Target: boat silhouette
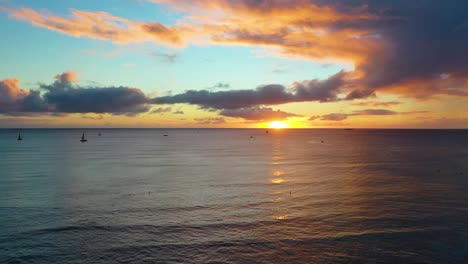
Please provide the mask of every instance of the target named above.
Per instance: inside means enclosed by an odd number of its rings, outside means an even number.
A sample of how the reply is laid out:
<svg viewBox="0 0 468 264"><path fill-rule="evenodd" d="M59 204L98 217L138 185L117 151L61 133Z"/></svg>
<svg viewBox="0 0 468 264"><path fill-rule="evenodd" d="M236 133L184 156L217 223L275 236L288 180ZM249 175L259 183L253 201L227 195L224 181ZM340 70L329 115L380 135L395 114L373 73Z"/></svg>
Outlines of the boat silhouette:
<svg viewBox="0 0 468 264"><path fill-rule="evenodd" d="M80 141L81 142L83 143L88 141L87 140L85 137L85 133L83 131Z"/></svg>
<svg viewBox="0 0 468 264"><path fill-rule="evenodd" d="M23 140L21 136L21 129L18 134L17 141L19 141Z"/></svg>

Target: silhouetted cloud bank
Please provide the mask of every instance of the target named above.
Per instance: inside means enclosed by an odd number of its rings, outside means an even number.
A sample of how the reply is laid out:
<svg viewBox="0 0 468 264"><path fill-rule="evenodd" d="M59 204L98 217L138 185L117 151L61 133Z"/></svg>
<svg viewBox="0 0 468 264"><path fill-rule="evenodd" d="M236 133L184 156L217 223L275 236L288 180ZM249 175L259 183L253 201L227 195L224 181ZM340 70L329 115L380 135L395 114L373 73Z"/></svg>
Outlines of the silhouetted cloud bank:
<svg viewBox="0 0 468 264"><path fill-rule="evenodd" d="M384 109L367 109L363 110L360 110L354 111L350 113L334 113L323 115L317 115L309 117L309 121L319 120L334 121L341 121L346 119L351 116L382 116L397 115L418 114L431 113L428 111L416 111L400 112Z"/></svg>
<svg viewBox="0 0 468 264"><path fill-rule="evenodd" d="M10 78L0 81L0 113L12 115L26 115L34 113L105 113L133 115L139 113L147 112L151 107L148 103L148 99L142 91L136 88L122 87L81 87L72 83L77 80L75 72L66 72L55 77L56 79L51 85L41 84L37 90L27 91L19 87L19 80Z"/></svg>
<svg viewBox="0 0 468 264"><path fill-rule="evenodd" d="M339 100L338 94L344 86L344 79L347 72L342 71L324 80L315 79L301 82L295 82L288 90L285 86L277 84L264 85L254 89L218 91L200 90L190 90L180 94L153 98L151 102L157 104L171 104L184 103L198 105L203 108L220 109L231 109L248 108L263 105L276 105L295 102L303 102L312 101L327 102Z"/></svg>

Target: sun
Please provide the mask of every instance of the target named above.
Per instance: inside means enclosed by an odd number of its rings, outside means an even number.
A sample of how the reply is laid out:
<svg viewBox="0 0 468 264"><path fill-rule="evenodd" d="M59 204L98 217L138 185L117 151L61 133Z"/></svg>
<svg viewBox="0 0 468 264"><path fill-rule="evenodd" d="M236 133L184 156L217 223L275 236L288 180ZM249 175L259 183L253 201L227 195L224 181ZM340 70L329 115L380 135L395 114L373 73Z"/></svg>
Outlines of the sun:
<svg viewBox="0 0 468 264"><path fill-rule="evenodd" d="M285 122L277 121L273 121L268 124L268 127L276 129L281 129L290 127Z"/></svg>

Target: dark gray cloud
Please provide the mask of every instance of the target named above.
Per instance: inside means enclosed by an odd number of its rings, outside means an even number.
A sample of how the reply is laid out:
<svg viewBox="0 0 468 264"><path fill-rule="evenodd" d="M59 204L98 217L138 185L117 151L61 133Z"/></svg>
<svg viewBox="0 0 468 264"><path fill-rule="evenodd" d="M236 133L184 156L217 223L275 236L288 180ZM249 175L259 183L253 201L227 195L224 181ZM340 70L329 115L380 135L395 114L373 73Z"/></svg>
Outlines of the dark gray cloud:
<svg viewBox="0 0 468 264"><path fill-rule="evenodd" d="M139 113L147 112L151 107L148 103L148 99L142 91L136 88L122 87L88 87L84 88L71 83L77 79L74 74L69 72L56 76L56 81L49 85L41 84L38 90L33 90L29 92L20 88L18 79L7 79L0 81L0 113L12 115L28 115L34 113L105 113L133 115Z"/></svg>
<svg viewBox="0 0 468 264"><path fill-rule="evenodd" d="M402 112L398 112L386 109L367 109L363 110L360 110L354 111L351 113L334 113L323 115L318 115L312 116L308 119L311 121L315 120L340 121L344 120L351 116L379 116L384 115L382 116L391 115L398 115L417 114L430 113L430 111L416 111Z"/></svg>
<svg viewBox="0 0 468 264"><path fill-rule="evenodd" d="M54 108L51 106L46 102L44 100L41 96L40 91L36 90L31 90L27 96L23 98L20 102L21 106L20 112L27 113L36 113L49 112Z"/></svg>
<svg viewBox="0 0 468 264"><path fill-rule="evenodd" d="M261 86L253 90L236 90L222 91L190 90L180 94L153 98L151 102L157 104L170 104L185 103L197 105L203 108L220 109L233 109L254 107L262 105L277 105L287 103L298 102L315 101L326 102L339 100L338 95L341 88L343 88L346 72L341 71L325 80L317 80L317 79L299 82L295 82L289 90L282 85L276 84Z"/></svg>
<svg viewBox="0 0 468 264"><path fill-rule="evenodd" d="M219 82L212 86L207 88L209 90L225 89L226 89L230 88L230 84L229 83L225 83Z"/></svg>
<svg viewBox="0 0 468 264"><path fill-rule="evenodd" d="M194 119L197 123L205 125L212 124L221 124L226 123L225 119L222 117L212 117L208 118L196 118Z"/></svg>
<svg viewBox="0 0 468 264"><path fill-rule="evenodd" d="M370 94L376 91L385 90L407 96L419 98L442 94L464 96L468 96L468 48L468 22L467 18L468 2L455 0L440 1L436 0L419 1L385 0L378 1L360 0L328 1L319 0L314 2L328 6L332 6L345 13L349 13L364 7L367 14L372 15L375 19L366 19L345 23L339 22L332 26L335 31L355 29L360 29L372 32L375 40L379 44L379 48L370 52L367 56L367 60L357 65L357 70L365 73L359 83L363 90L361 95Z"/></svg>
<svg viewBox="0 0 468 264"><path fill-rule="evenodd" d="M290 117L294 117L301 116L295 114L277 110L276 111L271 108L251 107L250 108L226 109L222 110L219 114L227 117L242 118L248 120L262 121L275 120L282 120Z"/></svg>
<svg viewBox="0 0 468 264"><path fill-rule="evenodd" d="M152 114L160 114L170 112L172 111L172 108L170 107L158 107L160 108L156 108L151 111Z"/></svg>
<svg viewBox="0 0 468 264"><path fill-rule="evenodd" d="M50 85L41 85L40 88L45 91L43 98L48 105L52 106L54 111L64 113L93 113L132 114L147 112L151 107L147 104L148 100L144 93L139 89L126 87L92 87L82 88L71 83L58 80Z"/></svg>

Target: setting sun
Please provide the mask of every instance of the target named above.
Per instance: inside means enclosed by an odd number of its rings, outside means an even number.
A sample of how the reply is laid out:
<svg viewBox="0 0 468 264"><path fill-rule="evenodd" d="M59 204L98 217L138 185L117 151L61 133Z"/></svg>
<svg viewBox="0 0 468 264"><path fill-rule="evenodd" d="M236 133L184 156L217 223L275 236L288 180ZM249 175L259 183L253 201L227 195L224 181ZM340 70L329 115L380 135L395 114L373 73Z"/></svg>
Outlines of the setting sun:
<svg viewBox="0 0 468 264"><path fill-rule="evenodd" d="M271 122L267 125L271 128L278 129L288 128L288 124L285 123L280 121L272 121L274 122Z"/></svg>

